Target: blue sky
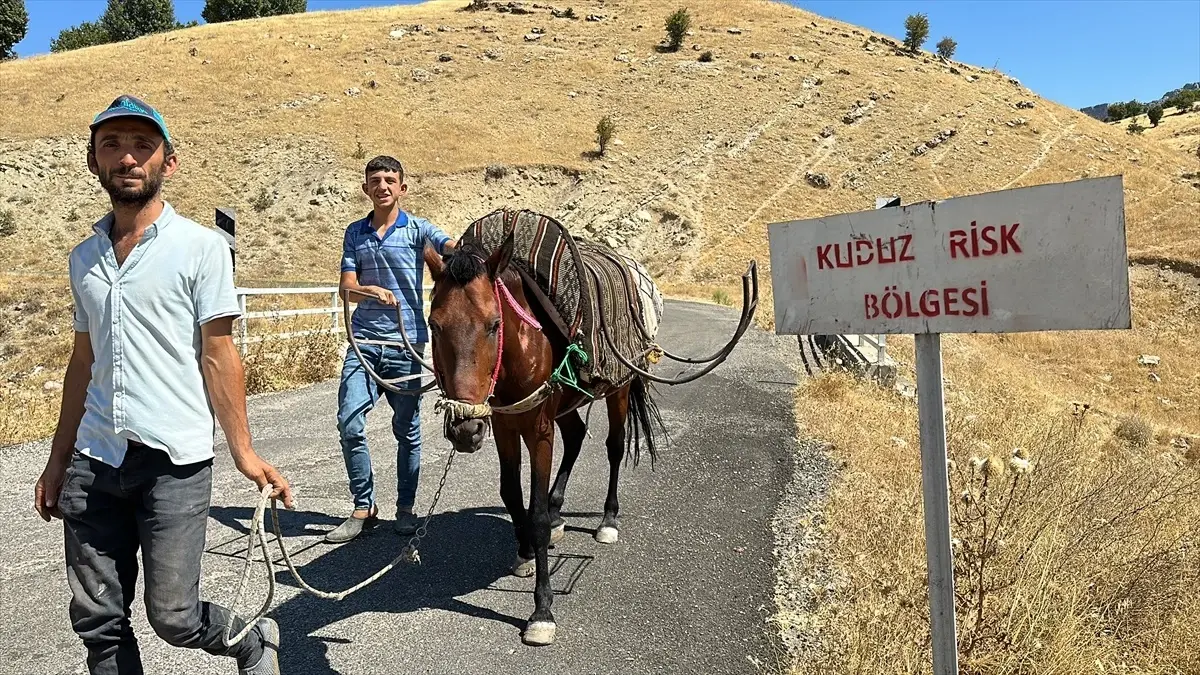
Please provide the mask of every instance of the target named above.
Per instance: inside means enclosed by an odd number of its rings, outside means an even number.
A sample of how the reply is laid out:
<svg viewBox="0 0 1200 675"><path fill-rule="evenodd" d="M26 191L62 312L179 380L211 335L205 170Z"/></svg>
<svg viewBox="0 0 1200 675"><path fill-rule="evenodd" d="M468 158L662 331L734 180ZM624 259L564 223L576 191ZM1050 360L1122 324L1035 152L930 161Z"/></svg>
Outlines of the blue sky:
<svg viewBox="0 0 1200 675"><path fill-rule="evenodd" d="M1134 99L1150 100L1185 83L1200 81L1200 0L786 0L812 12L901 38L906 15L923 11L930 19L930 36L924 47L931 50L942 36L950 35L958 44L955 58L975 65L1000 68L1046 98L1077 108L1098 103ZM20 56L49 52L49 44L60 30L83 21L96 19L103 12L106 0L26 0L30 20L29 33L15 48ZM309 0L309 11L413 3L394 0ZM205 0L174 0L179 21L200 20Z"/></svg>

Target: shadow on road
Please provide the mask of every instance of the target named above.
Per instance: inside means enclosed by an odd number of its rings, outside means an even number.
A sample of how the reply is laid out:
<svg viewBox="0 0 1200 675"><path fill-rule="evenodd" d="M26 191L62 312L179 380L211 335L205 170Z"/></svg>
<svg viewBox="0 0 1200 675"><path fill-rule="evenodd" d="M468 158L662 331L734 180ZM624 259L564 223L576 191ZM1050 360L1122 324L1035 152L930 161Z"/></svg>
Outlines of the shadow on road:
<svg viewBox="0 0 1200 675"><path fill-rule="evenodd" d="M430 520L427 537L419 544L420 566L402 562L386 575L340 601L322 599L305 592L273 608L269 614L279 622L285 644L280 653L281 670L289 673L336 674L328 657L328 643L351 644L360 638L367 643L379 643L379 634L336 638L317 635L326 627L362 613L403 614L428 609L439 609L512 626L516 642L527 618L512 616L457 599L482 589L529 593L528 612L532 612L533 580L512 578L508 573L517 549L512 527L502 508L474 508L436 514ZM279 510L280 527L293 560L303 551L320 556L296 568L311 587L337 593L371 576L397 556L409 538L392 531L393 521L381 519L377 527L342 545L326 544L319 538L342 520L314 512L294 512ZM212 506L210 516L239 533L237 537L209 548L206 553L243 559L253 508ZM551 554L552 584L558 594L569 593L591 557ZM265 516L268 548L276 565L276 584L299 588L297 582L284 565L274 535L270 513ZM402 637L394 631L387 631L384 639Z"/></svg>

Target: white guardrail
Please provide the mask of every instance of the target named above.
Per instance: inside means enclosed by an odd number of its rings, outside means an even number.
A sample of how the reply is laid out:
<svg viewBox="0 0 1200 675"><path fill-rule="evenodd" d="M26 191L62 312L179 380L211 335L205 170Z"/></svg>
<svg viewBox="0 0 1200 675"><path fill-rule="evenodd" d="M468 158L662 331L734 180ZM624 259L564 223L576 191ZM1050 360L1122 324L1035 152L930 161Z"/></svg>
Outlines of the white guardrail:
<svg viewBox="0 0 1200 675"><path fill-rule="evenodd" d="M337 286L317 286L315 287L281 287L271 288L237 287L236 291L239 308L241 315L237 321L237 332L235 342L244 355L247 345L271 339L287 339L320 333L341 333L345 330L340 318L344 313ZM276 319L313 315L330 315L330 327L287 332L265 333L252 336L248 334L249 321L259 319ZM329 299L329 306L321 307L257 311L248 311L248 297L269 295L326 295ZM422 286L422 295L428 292L428 286ZM350 303L351 312L356 307L356 303Z"/></svg>
<svg viewBox="0 0 1200 675"><path fill-rule="evenodd" d="M859 349L860 352L866 353L866 349L874 349L876 355L875 364L885 364L887 338L886 334L878 334L876 335L854 335L848 337L849 342Z"/></svg>
<svg viewBox="0 0 1200 675"><path fill-rule="evenodd" d="M286 339L319 333L337 333L343 330L338 317L343 313L337 286L323 286L321 287L300 287L258 288L240 287L236 289L238 303L241 314L237 321L237 334L234 341L244 353L247 345L257 343L269 339ZM269 319L322 314L330 315L331 325L327 328L279 333L270 333L252 336L248 335L248 321L256 319ZM327 295L331 300L327 307L257 311L251 312L247 310L247 297L269 295Z"/></svg>

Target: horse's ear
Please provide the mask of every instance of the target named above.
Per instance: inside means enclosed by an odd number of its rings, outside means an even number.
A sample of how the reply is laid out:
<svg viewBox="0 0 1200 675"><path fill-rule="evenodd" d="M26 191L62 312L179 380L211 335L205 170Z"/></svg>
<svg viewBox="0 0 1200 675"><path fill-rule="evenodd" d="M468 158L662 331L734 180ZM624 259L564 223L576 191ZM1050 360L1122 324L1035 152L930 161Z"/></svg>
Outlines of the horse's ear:
<svg viewBox="0 0 1200 675"><path fill-rule="evenodd" d="M426 242L423 253L425 262L430 271L431 278L436 282L440 280L444 272L445 263L441 255L439 255L429 243Z"/></svg>
<svg viewBox="0 0 1200 675"><path fill-rule="evenodd" d="M489 276L492 280L496 279L505 271L511 260L514 247L514 239L511 232L506 238L502 246L491 254L486 263Z"/></svg>

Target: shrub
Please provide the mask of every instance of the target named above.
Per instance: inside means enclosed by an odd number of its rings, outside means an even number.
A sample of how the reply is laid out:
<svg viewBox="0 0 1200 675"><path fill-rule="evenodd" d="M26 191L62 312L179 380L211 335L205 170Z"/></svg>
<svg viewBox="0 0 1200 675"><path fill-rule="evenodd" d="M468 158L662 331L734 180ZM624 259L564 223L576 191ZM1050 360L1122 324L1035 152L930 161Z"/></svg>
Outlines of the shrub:
<svg viewBox="0 0 1200 675"><path fill-rule="evenodd" d="M51 52L56 53L108 43L112 41L106 30L97 22L85 22L78 25L62 30L50 45Z"/></svg>
<svg viewBox="0 0 1200 675"><path fill-rule="evenodd" d="M699 58L699 62L711 62L715 59L712 51L704 51Z"/></svg>
<svg viewBox="0 0 1200 675"><path fill-rule="evenodd" d="M256 212L260 212L264 211L274 204L274 200L270 192L265 187L261 187L259 193L252 202L252 205Z"/></svg>
<svg viewBox="0 0 1200 675"><path fill-rule="evenodd" d="M691 18L686 8L681 8L672 13L666 20L665 25L669 40L670 49L677 51L682 44L684 38L691 25Z"/></svg>
<svg viewBox="0 0 1200 675"><path fill-rule="evenodd" d="M908 50L915 53L927 39L929 31L929 22L927 16L923 13L908 15L905 22L906 36L903 42Z"/></svg>
<svg viewBox="0 0 1200 675"><path fill-rule="evenodd" d="M5 209L0 212L0 236L6 237L15 234L16 230L15 215L11 209Z"/></svg>
<svg viewBox="0 0 1200 675"><path fill-rule="evenodd" d="M943 59L950 60L953 56L956 50L957 44L953 39L947 36L942 38L937 44L936 46L938 53Z"/></svg>
<svg viewBox="0 0 1200 675"><path fill-rule="evenodd" d="M1147 110L1147 114L1152 127L1157 127L1163 115L1163 108L1159 105L1154 105Z"/></svg>
<svg viewBox="0 0 1200 675"><path fill-rule="evenodd" d="M130 40L141 36L173 30L180 26L175 17L172 0L109 0L106 10L100 19L100 24L107 33L112 42Z"/></svg>
<svg viewBox="0 0 1200 675"><path fill-rule="evenodd" d="M1137 121L1136 117L1135 117L1130 119L1130 122L1127 128L1128 133L1133 134L1141 134L1146 128Z"/></svg>
<svg viewBox="0 0 1200 675"><path fill-rule="evenodd" d="M616 128L615 124L609 115L605 115L599 122L596 128L597 140L599 145L600 155L604 154L609 143L615 134Z"/></svg>
<svg viewBox="0 0 1200 675"><path fill-rule="evenodd" d="M1143 418L1136 416L1128 416L1121 419L1113 433L1114 436L1124 441L1134 448L1145 448L1153 439L1153 428Z"/></svg>
<svg viewBox="0 0 1200 675"><path fill-rule="evenodd" d="M29 19L25 6L24 0L0 0L0 60L8 60L16 57L13 47L23 39L27 32Z"/></svg>

